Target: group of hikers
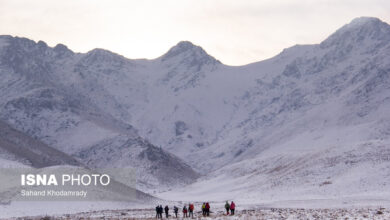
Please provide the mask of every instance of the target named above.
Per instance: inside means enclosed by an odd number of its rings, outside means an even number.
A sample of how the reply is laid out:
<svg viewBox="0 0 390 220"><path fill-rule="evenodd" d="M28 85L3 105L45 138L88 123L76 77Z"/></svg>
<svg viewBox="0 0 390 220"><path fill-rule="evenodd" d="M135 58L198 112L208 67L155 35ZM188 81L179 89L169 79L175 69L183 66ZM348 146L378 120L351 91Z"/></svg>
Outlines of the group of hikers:
<svg viewBox="0 0 390 220"><path fill-rule="evenodd" d="M231 204L228 203L228 201L226 201L225 206L226 212L228 216L229 214L229 210L231 211L231 215L234 215L235 209L235 204L232 200Z"/></svg>
<svg viewBox="0 0 390 220"><path fill-rule="evenodd" d="M189 205L188 203L188 209L186 205L182 208L183 218L191 217L192 218L194 217L193 212L194 214L194 204L190 203ZM162 215L165 211L165 214L166 218L169 218L169 208L167 204L163 209L162 205L158 205L157 207L156 205L156 218L162 218ZM234 215L235 209L235 204L233 201L229 204L228 200L227 202L226 200L225 207L226 211L226 215L229 215L229 210L231 215ZM208 202L204 202L201 207L202 211L202 215L205 217L210 215L210 205ZM174 206L173 211L175 215L176 218L178 218L178 214L179 208L176 206Z"/></svg>

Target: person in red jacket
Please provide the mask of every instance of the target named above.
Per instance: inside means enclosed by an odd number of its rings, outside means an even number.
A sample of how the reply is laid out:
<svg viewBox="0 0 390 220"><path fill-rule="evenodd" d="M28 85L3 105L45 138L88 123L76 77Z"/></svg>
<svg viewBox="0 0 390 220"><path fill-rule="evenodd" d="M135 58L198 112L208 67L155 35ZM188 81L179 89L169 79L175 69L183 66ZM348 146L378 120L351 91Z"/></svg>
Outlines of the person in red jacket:
<svg viewBox="0 0 390 220"><path fill-rule="evenodd" d="M189 204L189 217L192 217L193 218L194 205L193 204Z"/></svg>
<svg viewBox="0 0 390 220"><path fill-rule="evenodd" d="M209 216L210 212L210 206L208 202L207 202L205 206L206 215Z"/></svg>
<svg viewBox="0 0 390 220"><path fill-rule="evenodd" d="M230 207L231 215L234 215L235 208L235 204L232 200Z"/></svg>
<svg viewBox="0 0 390 220"><path fill-rule="evenodd" d="M187 208L184 204L183 211L183 218L187 218Z"/></svg>

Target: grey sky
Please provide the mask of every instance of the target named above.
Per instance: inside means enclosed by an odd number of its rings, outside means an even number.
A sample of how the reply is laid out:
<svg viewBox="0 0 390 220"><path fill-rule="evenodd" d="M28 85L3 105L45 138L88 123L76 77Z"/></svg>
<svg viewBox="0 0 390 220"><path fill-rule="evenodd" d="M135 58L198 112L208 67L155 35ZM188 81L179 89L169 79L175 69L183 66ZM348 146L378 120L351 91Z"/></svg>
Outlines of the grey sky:
<svg viewBox="0 0 390 220"><path fill-rule="evenodd" d="M53 46L59 43L65 44L71 49L77 52L85 52L95 48L104 48L123 55L129 58L154 58L161 55L180 40L188 40L204 48L207 52L223 62L232 65L239 65L261 60L274 56L284 48L299 44L318 43L344 24L350 22L353 18L363 16L374 16L390 24L390 1L386 0L162 0L61 0L0 0L0 34L7 34L26 37L36 40L42 40Z"/></svg>

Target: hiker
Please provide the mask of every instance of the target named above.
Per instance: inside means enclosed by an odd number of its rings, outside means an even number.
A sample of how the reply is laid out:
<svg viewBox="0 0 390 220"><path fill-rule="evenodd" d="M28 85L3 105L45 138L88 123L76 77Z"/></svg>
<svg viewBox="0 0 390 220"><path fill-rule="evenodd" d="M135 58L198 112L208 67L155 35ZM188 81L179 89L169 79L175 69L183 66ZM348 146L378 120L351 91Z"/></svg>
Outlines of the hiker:
<svg viewBox="0 0 390 220"><path fill-rule="evenodd" d="M205 203L203 203L202 206L202 215L205 216L206 214L206 209L205 211L206 207L205 209Z"/></svg>
<svg viewBox="0 0 390 220"><path fill-rule="evenodd" d="M209 216L210 212L210 206L208 202L207 202L205 206L206 215Z"/></svg>
<svg viewBox="0 0 390 220"><path fill-rule="evenodd" d="M170 217L169 216L169 208L166 204L165 209L165 210L166 218Z"/></svg>
<svg viewBox="0 0 390 220"><path fill-rule="evenodd" d="M235 207L235 203L232 201L230 206L231 214L232 215L234 215Z"/></svg>
<svg viewBox="0 0 390 220"><path fill-rule="evenodd" d="M189 217L192 217L193 218L194 205L193 204L189 204Z"/></svg>
<svg viewBox="0 0 390 220"><path fill-rule="evenodd" d="M227 215L229 215L230 206L227 200L225 206L225 207Z"/></svg>
<svg viewBox="0 0 390 220"><path fill-rule="evenodd" d="M156 209L156 218L159 218L159 206L157 205L155 209Z"/></svg>
<svg viewBox="0 0 390 220"><path fill-rule="evenodd" d="M178 211L178 207L174 206L174 211L176 219L178 216L177 217Z"/></svg>
<svg viewBox="0 0 390 220"><path fill-rule="evenodd" d="M163 206L160 205L156 206L156 218L162 218L162 207Z"/></svg>
<svg viewBox="0 0 390 220"><path fill-rule="evenodd" d="M184 204L183 211L183 218L189 217L187 215L187 208Z"/></svg>
<svg viewBox="0 0 390 220"><path fill-rule="evenodd" d="M159 218L163 219L162 218L163 208L161 204L159 207Z"/></svg>

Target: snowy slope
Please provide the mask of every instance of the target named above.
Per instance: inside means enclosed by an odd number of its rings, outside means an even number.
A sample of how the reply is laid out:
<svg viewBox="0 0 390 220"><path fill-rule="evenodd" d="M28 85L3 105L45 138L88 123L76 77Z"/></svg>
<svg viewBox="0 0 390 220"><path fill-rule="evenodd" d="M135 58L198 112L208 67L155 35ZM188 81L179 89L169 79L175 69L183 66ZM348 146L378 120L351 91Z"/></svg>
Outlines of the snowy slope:
<svg viewBox="0 0 390 220"><path fill-rule="evenodd" d="M170 189L178 185L188 184L190 183L199 176L191 167L187 165L181 160L175 156L161 149L154 146L141 138L130 138L124 135L122 135L101 142L77 153L74 157L78 158L91 168L135 168L136 170L137 187L147 192L159 186L159 190Z"/></svg>
<svg viewBox="0 0 390 220"><path fill-rule="evenodd" d="M69 165L80 166L81 164L77 160L66 154L48 146L43 143L28 136L19 131L16 130L4 122L0 121L0 146L1 156L5 159L10 159L16 162L19 162L28 166L39 168L57 165Z"/></svg>

